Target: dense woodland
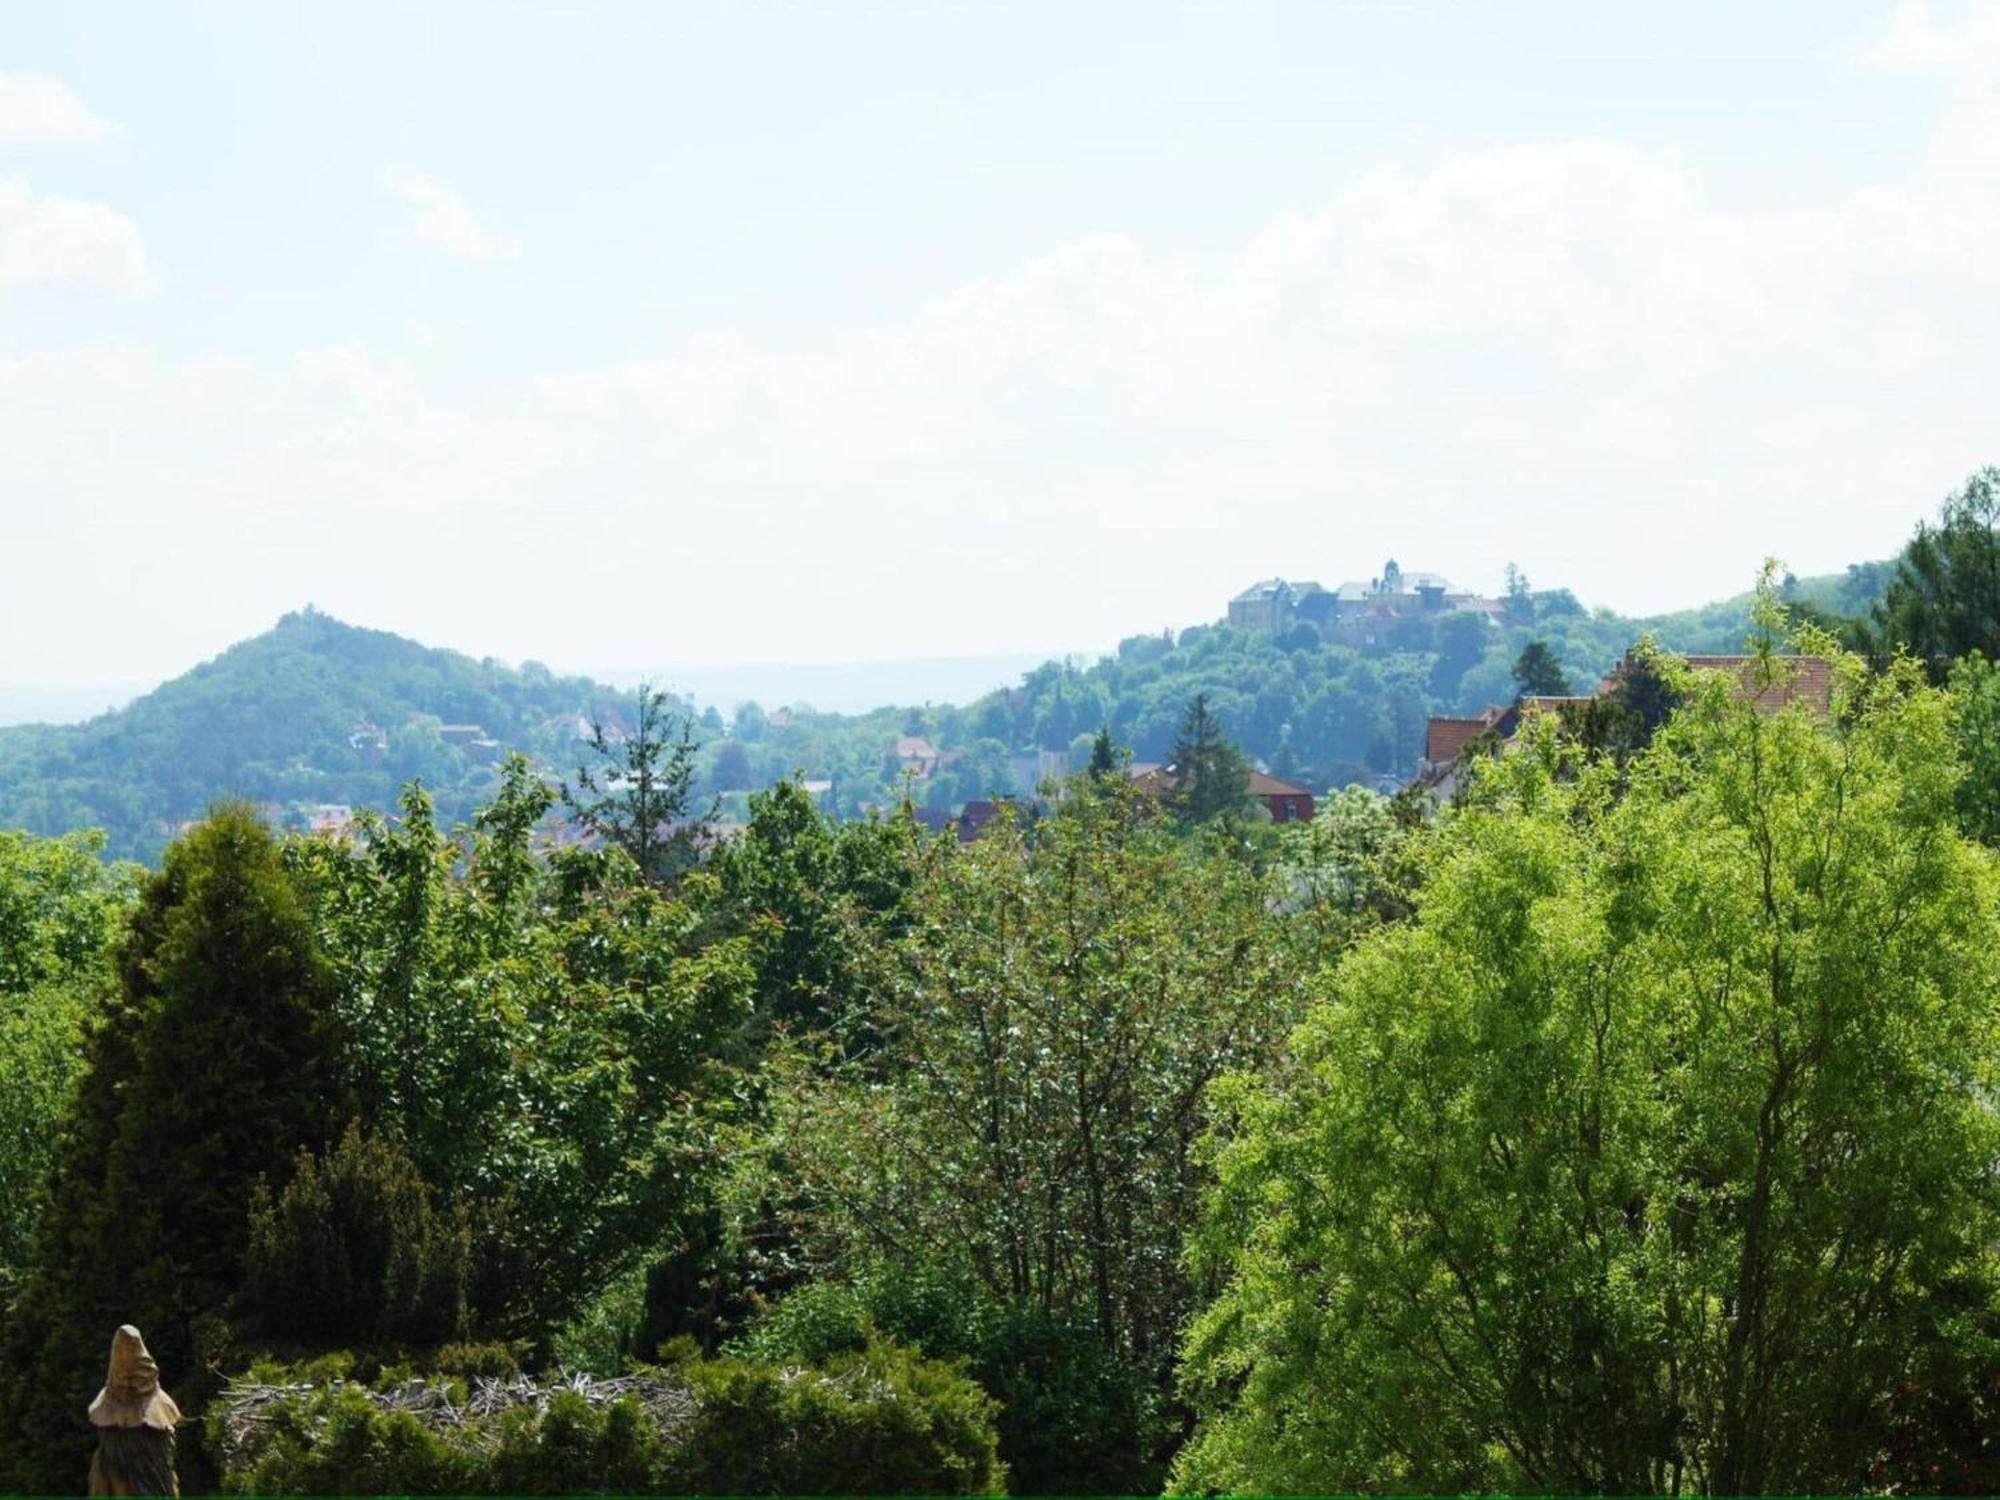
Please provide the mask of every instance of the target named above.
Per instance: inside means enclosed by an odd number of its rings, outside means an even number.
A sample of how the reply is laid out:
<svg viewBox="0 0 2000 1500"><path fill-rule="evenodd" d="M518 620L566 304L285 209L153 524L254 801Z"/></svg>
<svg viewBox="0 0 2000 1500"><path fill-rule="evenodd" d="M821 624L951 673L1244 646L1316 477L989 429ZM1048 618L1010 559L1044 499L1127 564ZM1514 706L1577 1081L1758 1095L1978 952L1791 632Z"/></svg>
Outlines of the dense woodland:
<svg viewBox="0 0 2000 1500"><path fill-rule="evenodd" d="M2000 471L1976 475L1891 565L1803 596L1774 574L1690 645L1752 651L1751 685L1686 664L1548 596L1421 701L1505 701L1546 674L1632 653L1617 690L1587 713L1535 716L1510 747L1478 756L1449 803L1347 786L1295 829L1253 817L1242 776L1328 687L1332 648L1209 629L994 697L964 713L1074 713L1044 738L1087 737L1061 789L961 845L885 794L876 816L834 818L791 779L751 794L735 838L700 838L714 757L663 696L622 703L628 737L567 742L563 788L509 756L461 819L418 778L349 840L284 835L239 802L218 802L148 869L110 859L100 834L0 832L0 1489L79 1489L110 1330L140 1325L180 1406L185 1487L266 1493L530 1492L1992 1492L2000 1477L2000 573ZM1176 795L1156 802L1121 772L1135 750L1183 768ZM1782 692L1800 654L1832 662L1828 710ZM530 725L552 699L499 710L498 669L464 667L496 697L451 711ZM474 1392L548 1391L559 1373L593 1377L485 1416ZM304 616L271 639L359 635ZM1291 706L1275 726L1255 706L1273 674ZM1392 670L1437 674L1435 641Z"/></svg>
<svg viewBox="0 0 2000 1500"><path fill-rule="evenodd" d="M1569 685L1586 692L1642 633L1687 653L1738 650L1749 624L1749 596L1650 620L1586 611L1567 590L1534 591L1517 575L1503 623L1469 611L1405 620L1373 647L1329 644L1309 621L1276 636L1214 624L1128 638L1111 656L1087 666L1053 661L969 705L903 705L856 716L744 704L694 717L700 790L740 821L748 792L797 775L818 785L821 806L847 819L893 808L906 792L890 749L899 734L921 735L953 759L910 793L927 813L948 815L969 800L1032 793L1042 774L1033 752L1053 752L1079 770L1100 727L1147 762L1166 758L1187 702L1204 694L1226 732L1266 769L1319 791L1351 784L1393 785L1415 770L1429 713L1479 710L1512 699L1512 665L1530 641L1544 641ZM629 729L632 695L530 663L518 668L431 648L306 610L119 710L80 725L0 727L0 825L48 834L98 827L114 856L155 861L174 831L222 795L246 798L280 826L303 826L302 807L328 803L392 813L403 786L421 779L446 825L465 820L497 793L504 752L521 752L548 779L568 773L592 721ZM1793 604L1837 617L1864 617L1878 596L1887 568L1875 563L1788 586ZM476 726L482 743L470 745L445 726Z"/></svg>

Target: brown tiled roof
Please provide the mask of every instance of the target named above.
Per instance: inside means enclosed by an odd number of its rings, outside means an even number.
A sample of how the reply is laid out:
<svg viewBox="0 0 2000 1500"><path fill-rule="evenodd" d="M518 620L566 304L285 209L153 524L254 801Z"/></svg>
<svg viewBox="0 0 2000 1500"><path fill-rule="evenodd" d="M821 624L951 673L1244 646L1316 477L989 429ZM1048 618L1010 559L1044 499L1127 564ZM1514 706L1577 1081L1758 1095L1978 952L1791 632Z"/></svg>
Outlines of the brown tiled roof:
<svg viewBox="0 0 2000 1500"><path fill-rule="evenodd" d="M1432 716L1427 723L1425 759L1434 766L1454 761L1472 739L1492 726L1494 719L1485 714L1474 717Z"/></svg>
<svg viewBox="0 0 2000 1500"><path fill-rule="evenodd" d="M1134 763L1127 769L1136 786L1151 795L1160 796L1172 793L1178 786L1179 778L1172 770L1157 763ZM1246 788L1249 795L1257 797L1282 796L1309 796L1314 795L1306 788L1252 769Z"/></svg>
<svg viewBox="0 0 2000 1500"><path fill-rule="evenodd" d="M1308 796L1313 795L1305 788L1282 780L1262 772L1253 770L1249 775L1248 790L1250 795L1258 797L1281 796Z"/></svg>
<svg viewBox="0 0 2000 1500"><path fill-rule="evenodd" d="M1832 686L1832 663L1825 658L1788 656L1775 659L1775 681L1759 688L1755 678L1759 658L1745 655L1705 655L1685 657L1691 669L1732 673L1739 692L1761 709L1774 710L1802 701L1821 716L1829 712Z"/></svg>

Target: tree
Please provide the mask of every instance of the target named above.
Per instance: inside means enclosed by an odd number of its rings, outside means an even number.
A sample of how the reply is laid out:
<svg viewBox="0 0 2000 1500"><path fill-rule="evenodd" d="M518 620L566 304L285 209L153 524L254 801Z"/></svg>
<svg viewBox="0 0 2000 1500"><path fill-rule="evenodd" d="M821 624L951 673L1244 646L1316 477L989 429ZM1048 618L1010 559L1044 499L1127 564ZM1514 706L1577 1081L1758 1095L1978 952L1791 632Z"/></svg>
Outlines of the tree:
<svg viewBox="0 0 2000 1500"><path fill-rule="evenodd" d="M1004 818L967 849L927 846L912 926L874 1008L880 1050L827 1073L788 1059L771 1088L781 1172L804 1195L807 1260L858 1275L873 1264L925 1269L1007 1307L1077 1329L1152 1390L1162 1385L1174 1359L1174 1332L1195 1302L1180 1253L1205 1172L1193 1153L1206 1083L1221 1069L1264 1059L1291 1011L1293 985L1269 924L1270 891L1236 859L1187 846L1159 821L1137 817L1139 793L1126 782L1078 780L1070 797L1036 826L1032 845ZM1104 1456L1075 1452L1076 1473ZM1123 1486L1144 1482L1143 1467L1123 1473Z"/></svg>
<svg viewBox="0 0 2000 1500"><path fill-rule="evenodd" d="M640 1260L697 1197L709 1149L703 1102L728 1092L716 1079L720 1054L748 1008L750 979L744 938L707 931L701 911L647 881L622 853L570 850L544 862L531 845L550 795L522 758L503 766L501 791L463 839L439 833L420 788L407 792L401 828L374 827L360 847L306 839L291 848L330 969L326 1008L340 1026L344 1071L366 1125L409 1157L442 1209L466 1208L473 1238L472 1317L483 1331L538 1341Z"/></svg>
<svg viewBox="0 0 2000 1500"><path fill-rule="evenodd" d="M1994 859L1956 833L1949 705L1907 665L1871 682L1856 658L1841 659L1831 723L1802 705L1760 713L1719 673L1690 684L1687 706L1623 769L1534 722L1516 754L1481 763L1468 804L1419 837L1417 920L1380 929L1347 954L1276 1074L1231 1082L1216 1100L1227 1121L1201 1262L1227 1289L1193 1326L1188 1355L1202 1423L1175 1476L1184 1491L1509 1490L1747 1494L1862 1490L1895 1437L1907 1382L1939 1395L1973 1391L1990 1370L2000 1208L1994 1029L2000 1018L2000 927ZM1767 653L1757 668L1772 681L1788 667Z"/></svg>
<svg viewBox="0 0 2000 1500"><path fill-rule="evenodd" d="M697 863L716 809L691 816L698 749L691 719L678 713L666 692L641 684L637 696L636 726L629 735L607 728L602 720L594 720L588 745L600 764L579 766L573 783L564 783L561 798L582 831L625 852L647 880L667 885Z"/></svg>
<svg viewBox="0 0 2000 1500"><path fill-rule="evenodd" d="M287 1180L297 1152L326 1145L346 1118L327 978L301 898L269 832L241 805L225 805L168 849L160 871L147 880L117 961L120 987L92 1033L73 1115L57 1146L51 1198L0 1357L0 1442L13 1464L13 1487L46 1492L75 1484L82 1432L67 1417L75 1392L100 1378L106 1331L129 1321L142 1327L168 1386L192 1401L207 1382L201 1362L240 1284L254 1187Z"/></svg>
<svg viewBox="0 0 2000 1500"><path fill-rule="evenodd" d="M1249 765L1241 750L1224 737L1219 720L1209 711L1206 694L1199 693L1190 701L1175 743L1170 768L1176 782L1169 803L1186 822L1198 824L1241 814L1247 802Z"/></svg>
<svg viewBox="0 0 2000 1500"><path fill-rule="evenodd" d="M797 781L787 779L749 797L750 817L741 835L716 852L711 868L716 880L716 910L726 931L747 938L756 975L754 1029L757 1040L774 1022L824 1027L848 1019L862 998L869 976L875 931L897 928L912 875L908 859L909 824L901 820L837 825L821 813Z"/></svg>
<svg viewBox="0 0 2000 1500"><path fill-rule="evenodd" d="M1504 621L1511 626L1532 625L1535 615L1534 600L1528 578L1512 563L1508 563L1505 572Z"/></svg>
<svg viewBox="0 0 2000 1500"><path fill-rule="evenodd" d="M1512 666L1512 675L1518 690L1517 698L1552 696L1557 697L1570 696L1571 689L1558 658L1544 640L1532 640L1524 647Z"/></svg>
<svg viewBox="0 0 2000 1500"><path fill-rule="evenodd" d="M1873 608L1872 644L1879 653L1901 648L1927 663L1941 681L1952 660L1977 649L1990 658L2000 657L2000 540L1994 529L2000 518L2000 467L1980 470L1942 504L1937 524L1922 523L1899 559L1878 603Z"/></svg>
<svg viewBox="0 0 2000 1500"><path fill-rule="evenodd" d="M54 840L0 830L0 1301L4 1301L6 1281L27 1251L37 1202L44 1187L59 1120L83 1060L84 1025L116 982L108 954L132 902L138 871L101 860L102 836L84 834Z"/></svg>
<svg viewBox="0 0 2000 1500"><path fill-rule="evenodd" d="M1093 777L1104 778L1116 774L1119 764L1119 753L1108 726L1101 726L1092 743L1088 771Z"/></svg>
<svg viewBox="0 0 2000 1500"><path fill-rule="evenodd" d="M430 1190L409 1160L390 1140L370 1136L356 1123L324 1158L302 1152L290 1181L277 1195L261 1184L254 1197L242 1300L259 1335L289 1344L323 1348L442 1343L465 1332L472 1238L462 1203L456 1213L437 1210Z"/></svg>

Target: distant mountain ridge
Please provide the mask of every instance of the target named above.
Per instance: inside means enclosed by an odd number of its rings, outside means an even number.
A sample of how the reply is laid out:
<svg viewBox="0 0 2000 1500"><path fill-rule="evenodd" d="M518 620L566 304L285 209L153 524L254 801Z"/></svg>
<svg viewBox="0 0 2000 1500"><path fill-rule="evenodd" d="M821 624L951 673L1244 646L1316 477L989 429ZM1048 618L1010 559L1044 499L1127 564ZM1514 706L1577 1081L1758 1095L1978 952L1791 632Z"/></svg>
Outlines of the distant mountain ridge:
<svg viewBox="0 0 2000 1500"><path fill-rule="evenodd" d="M1461 611L1400 623L1383 640L1360 646L1328 640L1309 622L1272 632L1214 624L1132 637L1093 663L1043 662L1012 684L963 705L885 706L855 715L749 706L728 721L713 707L700 716L704 791L728 799L793 772L807 776L829 809L848 816L908 795L936 813L1000 792L1028 792L1043 775L1080 760L1100 725L1143 760L1166 756L1186 701L1199 691L1260 766L1317 788L1354 781L1392 783L1414 766L1427 713L1484 707L1511 694L1510 663L1527 638L1546 639L1580 683L1594 681L1643 630L1675 650L1737 650L1748 627L1749 595L1650 620L1586 610L1565 590L1541 591L1511 623ZM0 825L50 834L97 826L118 855L152 859L176 830L222 796L243 796L285 827L338 827L355 807L390 810L402 784L421 779L447 821L469 816L492 788L501 756L522 752L552 781L575 768L592 717L618 722L630 709L631 693L530 662L516 668L342 622L308 607L120 708L79 724L0 727ZM1836 614L1861 612L1879 591L1884 564L1793 584L1791 597Z"/></svg>

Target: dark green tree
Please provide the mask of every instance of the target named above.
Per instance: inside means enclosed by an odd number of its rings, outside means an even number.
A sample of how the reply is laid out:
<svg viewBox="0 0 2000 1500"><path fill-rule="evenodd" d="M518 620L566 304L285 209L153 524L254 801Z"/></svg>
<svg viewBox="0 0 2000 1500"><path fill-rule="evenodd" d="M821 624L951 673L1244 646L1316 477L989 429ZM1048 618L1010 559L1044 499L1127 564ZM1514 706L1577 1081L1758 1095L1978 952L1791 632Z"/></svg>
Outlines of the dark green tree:
<svg viewBox="0 0 2000 1500"><path fill-rule="evenodd" d="M1107 726L1102 726L1093 740L1088 772L1094 777L1103 778L1115 774L1119 763L1118 751Z"/></svg>
<svg viewBox="0 0 2000 1500"><path fill-rule="evenodd" d="M700 814L693 811L698 748L692 719L678 712L668 694L642 683L638 691L635 729L625 735L594 719L588 746L598 763L578 766L573 783L563 784L562 799L578 826L590 835L624 851L650 883L668 885L697 863L715 814L714 804Z"/></svg>
<svg viewBox="0 0 2000 1500"><path fill-rule="evenodd" d="M1935 679L1943 680L1952 661L1976 649L1993 658L2000 655L2000 539L1994 532L2000 517L2000 468L1988 467L1972 475L1961 489L1943 502L1937 523L1922 523L1898 560L1883 595L1872 611L1871 645L1880 653L1902 648L1928 665Z"/></svg>
<svg viewBox="0 0 2000 1500"><path fill-rule="evenodd" d="M167 851L162 867L146 884L117 962L121 985L93 1032L71 1119L58 1146L50 1202L0 1350L0 1447L10 1469L0 1487L46 1492L74 1487L87 1457L87 1430L74 1422L75 1393L100 1381L108 1336L123 1322L140 1326L171 1390L190 1402L204 1394L204 1364L241 1282L254 1187L288 1180L297 1152L324 1147L346 1117L327 982L300 896L270 834L245 806L225 804Z"/></svg>
<svg viewBox="0 0 2000 1500"><path fill-rule="evenodd" d="M1546 642L1538 639L1530 641L1517 657L1512 667L1512 675L1519 691L1516 697L1569 696L1571 689L1559 659Z"/></svg>
<svg viewBox="0 0 2000 1500"><path fill-rule="evenodd" d="M292 1180L277 1195L260 1186L253 1202L243 1301L257 1335L286 1343L325 1348L403 1343L436 1345L465 1332L472 1251L471 1231L464 1210L441 1211L409 1158L386 1137L370 1136L356 1123L324 1158L301 1152Z"/></svg>
<svg viewBox="0 0 2000 1500"><path fill-rule="evenodd" d="M1224 736L1220 722L1209 709L1206 694L1197 694L1189 704L1174 746L1171 770L1176 782L1169 802L1177 814L1188 822L1197 824L1239 814L1245 809L1250 766L1242 751Z"/></svg>

